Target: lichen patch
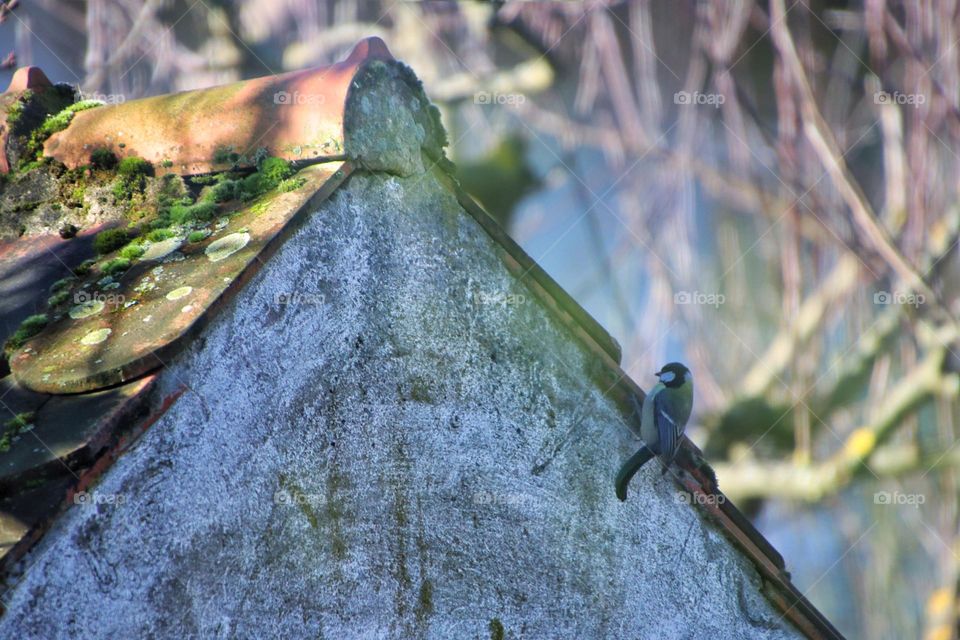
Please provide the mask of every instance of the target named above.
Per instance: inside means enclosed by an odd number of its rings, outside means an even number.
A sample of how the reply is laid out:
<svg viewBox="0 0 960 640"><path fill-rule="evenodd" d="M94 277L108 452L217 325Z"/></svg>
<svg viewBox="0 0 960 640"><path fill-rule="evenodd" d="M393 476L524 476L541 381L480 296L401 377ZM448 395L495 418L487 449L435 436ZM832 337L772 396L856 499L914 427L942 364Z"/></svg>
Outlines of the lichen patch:
<svg viewBox="0 0 960 640"><path fill-rule="evenodd" d="M250 233L233 233L217 240L210 244L205 250L206 255L211 262L218 262L230 256L245 247L250 241Z"/></svg>
<svg viewBox="0 0 960 640"><path fill-rule="evenodd" d="M107 339L112 332L112 330L108 328L102 328L102 329L91 331L82 338L80 342L85 345L90 346L99 344L107 340Z"/></svg>
<svg viewBox="0 0 960 640"><path fill-rule="evenodd" d="M191 294L193 290L193 288L189 286L183 286L169 292L166 296L166 300L174 301L185 297Z"/></svg>
<svg viewBox="0 0 960 640"><path fill-rule="evenodd" d="M105 305L103 300L96 299L92 300L86 301L76 305L69 310L69 316L73 319L77 320L86 318L98 314L104 309Z"/></svg>

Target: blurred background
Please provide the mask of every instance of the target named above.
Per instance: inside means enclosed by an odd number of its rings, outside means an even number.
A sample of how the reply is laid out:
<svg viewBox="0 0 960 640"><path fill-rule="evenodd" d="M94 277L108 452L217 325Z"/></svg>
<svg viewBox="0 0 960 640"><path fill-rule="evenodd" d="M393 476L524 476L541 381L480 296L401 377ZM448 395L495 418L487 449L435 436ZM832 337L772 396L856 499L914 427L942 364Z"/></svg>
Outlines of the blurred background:
<svg viewBox="0 0 960 640"><path fill-rule="evenodd" d="M715 466L722 487L784 555L797 586L849 637L950 639L956 635L960 542L957 429L960 358L957 243L960 226L960 18L956 1L639 0L628 2L400 2L372 0L109 0L9 0L0 3L0 81L5 85L17 65L40 65L52 80L76 84L90 97L116 102L338 61L362 36L380 35L397 58L412 66L443 113L462 182L538 262L621 342L625 369L646 389L661 364L681 359L695 372L697 399L689 434Z"/></svg>

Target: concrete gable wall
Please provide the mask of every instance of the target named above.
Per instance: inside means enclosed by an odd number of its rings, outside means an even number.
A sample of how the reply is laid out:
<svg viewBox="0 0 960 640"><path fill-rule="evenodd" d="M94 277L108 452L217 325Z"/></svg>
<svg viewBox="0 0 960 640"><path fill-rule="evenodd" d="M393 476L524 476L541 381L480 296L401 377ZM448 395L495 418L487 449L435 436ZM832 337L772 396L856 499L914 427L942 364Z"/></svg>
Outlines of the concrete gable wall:
<svg viewBox="0 0 960 640"><path fill-rule="evenodd" d="M754 568L649 464L633 482L628 503L616 501L611 478L635 445L616 407L589 378L590 356L499 262L491 241L430 173L403 178L357 173L297 230L242 291L162 374L158 398L185 384L191 389L105 475L95 492L114 504L72 506L25 561L25 578L7 597L9 608L0 621L0 637L110 637L527 638L792 638L800 635L765 601Z"/></svg>

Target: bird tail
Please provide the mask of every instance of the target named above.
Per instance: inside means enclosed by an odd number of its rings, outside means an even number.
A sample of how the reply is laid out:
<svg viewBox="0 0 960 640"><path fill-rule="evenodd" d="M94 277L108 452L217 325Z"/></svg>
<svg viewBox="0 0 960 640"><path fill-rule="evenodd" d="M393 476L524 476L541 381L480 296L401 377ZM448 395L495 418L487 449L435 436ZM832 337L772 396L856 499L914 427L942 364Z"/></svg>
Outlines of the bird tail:
<svg viewBox="0 0 960 640"><path fill-rule="evenodd" d="M655 455L645 444L623 464L616 476L615 485L616 494L620 501L626 501L627 487L631 479L641 467Z"/></svg>

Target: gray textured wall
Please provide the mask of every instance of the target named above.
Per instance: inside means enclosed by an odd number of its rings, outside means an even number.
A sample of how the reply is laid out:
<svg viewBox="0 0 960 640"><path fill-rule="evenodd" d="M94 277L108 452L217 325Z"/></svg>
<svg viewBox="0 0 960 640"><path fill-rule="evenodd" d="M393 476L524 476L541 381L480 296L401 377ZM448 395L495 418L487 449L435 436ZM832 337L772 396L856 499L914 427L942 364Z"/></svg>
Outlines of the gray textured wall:
<svg viewBox="0 0 960 640"><path fill-rule="evenodd" d="M71 507L26 561L26 576L7 598L9 609L0 621L0 638L143 637L492 638L503 628L506 638L780 638L799 636L760 595L756 571L649 465L635 478L627 504L615 500L610 479L635 445L613 403L587 378L588 355L495 258L492 242L429 173L405 178L357 174L303 224L240 294L161 376L165 393L186 382L191 388L104 477L95 491L121 504ZM301 295L284 306L276 298L285 294Z"/></svg>

